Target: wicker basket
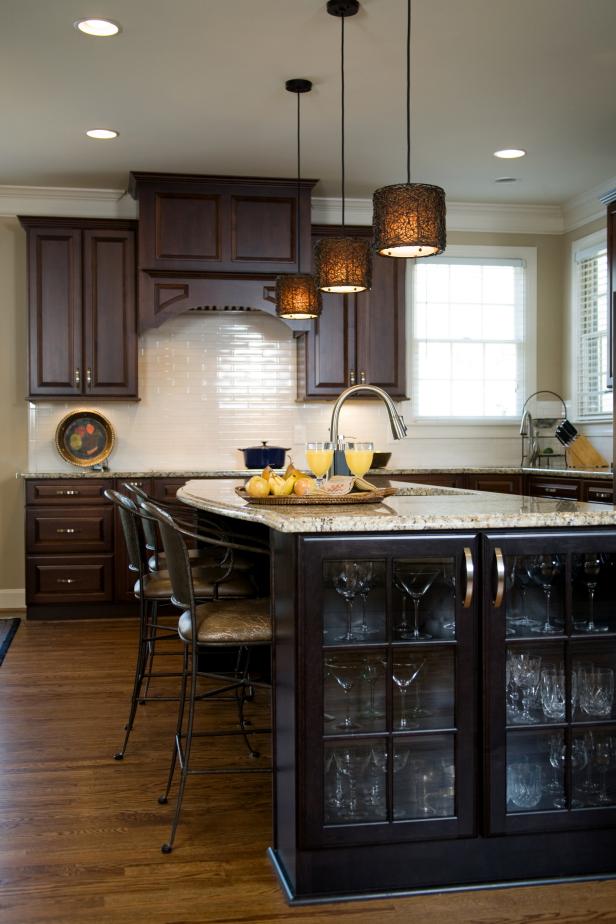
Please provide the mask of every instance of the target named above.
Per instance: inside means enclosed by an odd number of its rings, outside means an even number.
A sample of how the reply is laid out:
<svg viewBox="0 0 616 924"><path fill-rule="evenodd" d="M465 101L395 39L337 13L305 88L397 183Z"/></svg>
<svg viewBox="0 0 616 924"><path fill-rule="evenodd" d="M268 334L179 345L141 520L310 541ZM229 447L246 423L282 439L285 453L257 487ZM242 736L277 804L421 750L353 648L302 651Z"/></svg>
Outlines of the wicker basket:
<svg viewBox="0 0 616 924"><path fill-rule="evenodd" d="M300 496L296 495L278 496L269 495L265 497L258 498L249 496L244 487L235 487L235 493L242 499L253 504L268 506L326 505L340 505L378 503L382 501L387 497L396 494L395 489L389 488L375 489L371 491L354 491L348 494L332 496L322 495L308 495Z"/></svg>

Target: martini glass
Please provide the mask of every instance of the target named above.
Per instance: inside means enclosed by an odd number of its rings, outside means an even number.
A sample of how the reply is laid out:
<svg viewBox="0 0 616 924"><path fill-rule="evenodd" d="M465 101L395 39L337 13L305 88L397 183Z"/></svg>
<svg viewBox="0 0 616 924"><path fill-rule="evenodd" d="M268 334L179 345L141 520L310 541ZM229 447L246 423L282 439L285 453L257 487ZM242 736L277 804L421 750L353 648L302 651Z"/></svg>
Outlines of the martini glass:
<svg viewBox="0 0 616 924"><path fill-rule="evenodd" d="M399 690L401 707L398 725L398 729L403 730L413 729L419 727L418 723L413 721L409 721L406 706L406 698L407 692L411 685L417 678L425 661L415 660L404 660L397 660L393 662L392 678Z"/></svg>
<svg viewBox="0 0 616 924"><path fill-rule="evenodd" d="M426 640L433 636L419 630L419 612L421 601L428 591L439 574L439 570L417 569L397 571L398 584L404 593L412 600L414 608L413 625L411 632L403 631L403 625L399 626L401 639Z"/></svg>

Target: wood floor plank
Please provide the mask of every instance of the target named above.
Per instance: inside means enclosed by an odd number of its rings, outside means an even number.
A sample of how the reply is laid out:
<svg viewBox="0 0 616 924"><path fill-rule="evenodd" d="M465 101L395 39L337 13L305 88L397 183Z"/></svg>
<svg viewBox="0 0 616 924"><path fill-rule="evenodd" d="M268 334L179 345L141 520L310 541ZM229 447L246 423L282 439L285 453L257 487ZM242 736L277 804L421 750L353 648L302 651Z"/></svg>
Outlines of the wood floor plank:
<svg viewBox="0 0 616 924"><path fill-rule="evenodd" d="M271 781L267 775L193 778L189 781L176 849L169 857L161 854L160 845L166 838L173 805L160 806L157 801L166 776L174 724L174 704L153 702L140 709L125 761L118 763L111 758L120 743L127 712L136 638L134 621L23 623L0 670L0 924L320 924L339 918L342 924L406 924L425 921L436 924L600 924L616 921L616 883L608 881L294 907L287 906L265 854L271 839ZM240 741L219 744L225 758L235 752L243 760Z"/></svg>

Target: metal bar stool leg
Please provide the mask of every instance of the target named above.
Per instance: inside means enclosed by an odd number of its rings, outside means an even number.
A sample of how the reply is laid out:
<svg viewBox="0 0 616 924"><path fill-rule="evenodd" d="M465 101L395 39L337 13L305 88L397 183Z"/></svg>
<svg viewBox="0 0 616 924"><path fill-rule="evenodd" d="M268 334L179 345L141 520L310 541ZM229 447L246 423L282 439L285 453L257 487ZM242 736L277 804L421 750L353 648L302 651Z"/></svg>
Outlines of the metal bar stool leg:
<svg viewBox="0 0 616 924"><path fill-rule="evenodd" d="M114 754L114 759L119 761L123 759L131 732L133 727L142 685L145 665L145 644L147 612L147 604L142 595L140 602L139 639L132 695L128 721L125 726L125 736L121 749Z"/></svg>
<svg viewBox="0 0 616 924"><path fill-rule="evenodd" d="M167 804L169 793L171 788L177 762L178 749L181 745L181 737L184 717L186 698L186 692L188 680L188 646L184 645L183 657L182 678L180 685L178 711L174 743L166 787L164 792L158 799L159 804Z"/></svg>
<svg viewBox="0 0 616 924"><path fill-rule="evenodd" d="M178 791L175 810L169 840L161 846L161 851L166 854L172 851L180 815L189 767L193 733L197 687L197 652L193 650L191 654L191 665L192 671L188 723L186 734L186 742L181 765L182 771ZM179 743L181 744L181 737Z"/></svg>
<svg viewBox="0 0 616 924"><path fill-rule="evenodd" d="M145 705L147 699L153 668L155 653L156 639L156 635L158 628L158 601L152 601L151 605L150 618L148 621L148 629L151 636L150 641L146 642L147 648L147 656L145 661L144 672L146 679L145 689L140 704Z"/></svg>

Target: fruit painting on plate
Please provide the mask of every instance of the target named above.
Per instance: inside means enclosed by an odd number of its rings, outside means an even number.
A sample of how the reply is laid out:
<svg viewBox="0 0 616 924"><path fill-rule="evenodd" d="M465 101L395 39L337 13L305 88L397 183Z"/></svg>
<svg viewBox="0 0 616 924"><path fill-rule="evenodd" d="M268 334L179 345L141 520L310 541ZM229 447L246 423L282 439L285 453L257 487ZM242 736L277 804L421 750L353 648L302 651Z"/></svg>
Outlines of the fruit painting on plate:
<svg viewBox="0 0 616 924"><path fill-rule="evenodd" d="M112 426L107 419L97 412L91 411L77 411L67 415L59 424L56 433L56 447L64 460L81 467L87 467L99 464L107 458L113 447L115 439Z"/></svg>

